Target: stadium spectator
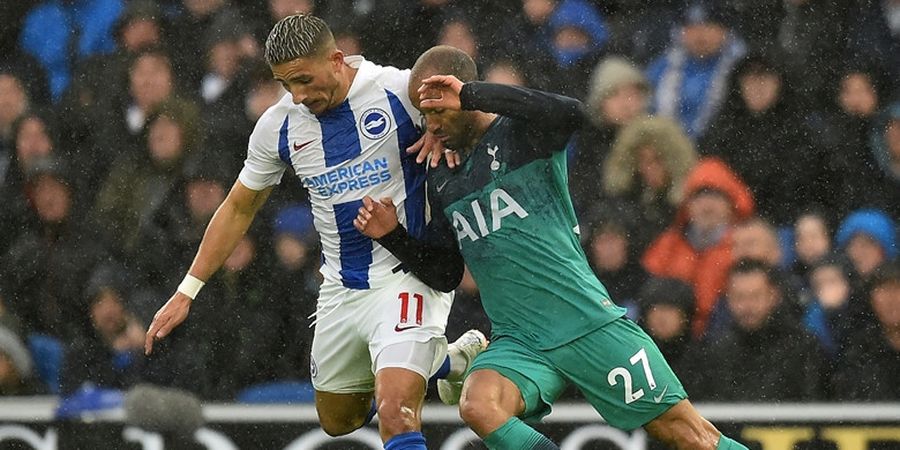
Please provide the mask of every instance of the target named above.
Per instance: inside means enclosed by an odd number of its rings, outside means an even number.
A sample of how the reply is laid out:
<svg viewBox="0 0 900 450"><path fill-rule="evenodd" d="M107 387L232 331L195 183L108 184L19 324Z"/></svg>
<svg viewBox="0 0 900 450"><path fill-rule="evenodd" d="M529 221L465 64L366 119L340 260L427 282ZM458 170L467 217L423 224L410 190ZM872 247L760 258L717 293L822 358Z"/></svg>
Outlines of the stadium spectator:
<svg viewBox="0 0 900 450"><path fill-rule="evenodd" d="M30 98L29 93L22 78L16 70L4 69L0 71L0 152L6 153L6 159L9 160L9 151L12 147L12 139L13 125L16 119L29 108L30 103ZM0 171L1 176L6 171Z"/></svg>
<svg viewBox="0 0 900 450"><path fill-rule="evenodd" d="M591 2L584 0L563 0L553 12L548 23L549 39L548 46L551 58L551 64L545 68L550 78L547 88L554 92L575 98L584 99L588 90L588 83L591 73L604 51L609 32L603 17Z"/></svg>
<svg viewBox="0 0 900 450"><path fill-rule="evenodd" d="M847 30L847 49L850 56L854 58L863 58L882 61L888 70L890 78L893 82L892 89L898 89L900 85L897 81L900 77L900 18L900 5L897 1L889 0L862 0L852 3L850 13L844 17L850 18Z"/></svg>
<svg viewBox="0 0 900 450"><path fill-rule="evenodd" d="M11 396L27 396L45 394L46 390L35 377L33 373L33 362L30 354L20 337L4 326L0 324L0 397Z"/></svg>
<svg viewBox="0 0 900 450"><path fill-rule="evenodd" d="M411 67L419 55L436 42L444 20L449 11L449 0L400 0L402 1L384 2L378 8L378 13L370 15L360 23L361 42L365 42L366 58L381 64L405 68ZM415 39L398 39L397 36L415 36Z"/></svg>
<svg viewBox="0 0 900 450"><path fill-rule="evenodd" d="M96 121L87 125L88 129L83 131L89 135L76 137L75 142L80 146L78 166L82 171L80 178L95 186L100 186L108 176L114 162L128 154L139 155L143 147L142 132L144 131L149 115L167 99L176 98L176 87L177 81L170 58L166 52L159 48L147 48L137 52L130 61L127 71L128 75L126 92L115 92L116 84L110 84L109 89L113 91L106 103L99 106L100 112L91 119ZM73 131L76 135L81 132Z"/></svg>
<svg viewBox="0 0 900 450"><path fill-rule="evenodd" d="M239 78L242 59L259 55L245 55L241 45L242 40L250 38L249 32L240 21L238 17L226 16L221 16L216 18L204 37L205 49L205 69L200 83L194 87L199 89L199 96L206 105L217 112L222 113L229 107L240 110L237 99L246 87L235 83ZM217 106L219 102L225 102L227 105ZM234 99L229 103L224 99Z"/></svg>
<svg viewBox="0 0 900 450"><path fill-rule="evenodd" d="M50 112L32 110L21 113L13 124L11 133L12 151L5 178L0 185L0 196L6 204L0 214L0 249L6 249L12 239L25 227L30 226L27 222L27 202L24 189L26 174L43 160L51 156L61 159L65 156L56 150L59 141L55 131L56 121Z"/></svg>
<svg viewBox="0 0 900 450"><path fill-rule="evenodd" d="M478 39L473 30L468 19L460 15L456 16L444 21L439 31L437 42L440 45L447 45L458 48L468 54L471 58L477 62L481 63L481 56L479 52L479 44Z"/></svg>
<svg viewBox="0 0 900 450"><path fill-rule="evenodd" d="M888 105L876 120L870 135L870 145L878 166L878 177L881 181L874 192L869 193L874 199L874 203L896 218L900 218L900 99Z"/></svg>
<svg viewBox="0 0 900 450"><path fill-rule="evenodd" d="M847 28L845 24L850 14L851 2L827 2L811 0L791 0L782 2L767 2L771 4L778 3L782 10L779 15L773 47L761 49L766 53L771 55L783 63L786 70L785 81L796 89L804 105L812 107L823 107L821 98L827 97L828 87L837 79L840 65L837 61L843 62L847 40ZM765 17L747 15L744 20L748 20L768 22ZM753 2L741 2L749 5Z"/></svg>
<svg viewBox="0 0 900 450"><path fill-rule="evenodd" d="M47 110L28 110L21 113L13 123L10 135L14 152L6 182L7 189L16 189L21 187L25 173L35 166L38 162L52 154L59 156L56 151L59 139L56 133L56 121L51 111Z"/></svg>
<svg viewBox="0 0 900 450"><path fill-rule="evenodd" d="M177 67L178 77L183 86L199 86L206 63L206 58L197 58L198 45L203 37L208 35L221 17L239 17L237 11L229 5L228 0L182 0L183 7L182 13L173 18L167 28L166 36L167 48L171 55L171 67Z"/></svg>
<svg viewBox="0 0 900 450"><path fill-rule="evenodd" d="M348 26L334 30L334 34L337 48L341 49L345 54L352 55L360 55L365 53L362 40L357 26L348 25Z"/></svg>
<svg viewBox="0 0 900 450"><path fill-rule="evenodd" d="M86 287L87 308L77 316L71 316L70 320L85 324L82 332L78 333L67 349L65 362L61 375L61 391L65 394L73 393L87 383L98 387L124 389L143 379L145 362L140 353L143 337L143 325L128 308L125 289L127 281L121 278L124 268L113 266L98 266Z"/></svg>
<svg viewBox="0 0 900 450"><path fill-rule="evenodd" d="M114 52L90 56L73 67L74 76L65 94L63 106L82 108L94 108L107 103L109 96L123 92L126 88L127 72L132 58L144 49L162 47L165 43L163 39L163 15L156 3L151 0L133 0L128 3L113 27L113 34L116 43Z"/></svg>
<svg viewBox="0 0 900 450"><path fill-rule="evenodd" d="M527 86L528 82L526 79L522 69L522 65L510 59L497 59L490 63L484 71L484 81L517 86Z"/></svg>
<svg viewBox="0 0 900 450"><path fill-rule="evenodd" d="M900 368L900 266L896 261L882 266L873 274L867 296L876 319L872 326L859 328L852 338L834 380L834 393L838 400L887 402L900 400L900 385L896 381L896 374Z"/></svg>
<svg viewBox="0 0 900 450"><path fill-rule="evenodd" d="M728 80L733 67L745 53L744 43L731 31L723 2L706 0L692 3L685 8L681 22L680 36L667 51L651 62L647 69L648 78L653 86L654 94L652 109L655 113L676 119L691 138L695 140L702 136L715 118L728 92Z"/></svg>
<svg viewBox="0 0 900 450"><path fill-rule="evenodd" d="M702 386L694 386L696 368L692 367L688 354L696 344L691 335L691 323L695 308L694 292L691 286L679 280L670 278L650 278L640 289L637 299L640 310L638 322L657 345L668 363L676 373L690 395L697 389L702 389Z"/></svg>
<svg viewBox="0 0 900 450"><path fill-rule="evenodd" d="M136 271L147 275L146 282L151 286L158 288L172 284L190 263L194 252L201 240L207 224L227 194L228 184L232 181L223 174L228 169L204 159L186 172L184 179L175 181L165 200L139 231L136 253L142 256L135 262L139 267ZM158 305L153 304L148 316L140 316L150 318ZM151 301L155 302L157 297L165 293L157 293ZM166 241L164 247L158 244Z"/></svg>
<svg viewBox="0 0 900 450"><path fill-rule="evenodd" d="M621 57L610 57L601 61L592 72L586 103L591 121L582 128L575 139L575 154L570 169L570 189L577 212L586 213L599 198L602 192L598 177L603 171L604 162L607 158L614 141L621 129L633 121L647 114L649 94L649 84L639 69Z"/></svg>
<svg viewBox="0 0 900 450"><path fill-rule="evenodd" d="M73 154L71 161L73 172L84 174L78 176L78 181L94 187L101 183L109 164L121 150L131 151L131 140L122 135L119 128L108 129L109 124L117 124L114 111L126 108L118 104L127 94L129 87L129 70L135 57L143 51L163 45L162 33L163 21L162 12L153 0L130 0L113 28L117 46L113 52L89 56L73 66L73 74L71 82L58 102L57 114L59 118L57 134L64 137L66 151ZM79 198L91 203L96 193L96 188L79 191ZM165 93L164 86L151 88Z"/></svg>
<svg viewBox="0 0 900 450"><path fill-rule="evenodd" d="M740 260L729 271L724 299L734 320L721 337L703 340L699 350L692 357L698 370L696 382L701 388L694 391L691 396L698 400L745 402L808 401L822 398L823 384L823 356L815 338L789 315L781 312L786 299L773 275L771 267L762 261Z"/></svg>
<svg viewBox="0 0 900 450"><path fill-rule="evenodd" d="M885 263L896 260L898 253L896 234L896 225L892 219L880 210L864 209L853 212L841 223L836 236L836 247L842 250L848 257L855 271L864 282L868 281L876 268Z"/></svg>
<svg viewBox="0 0 900 450"><path fill-rule="evenodd" d="M176 79L172 63L168 55L163 51L157 48L144 50L135 55L128 72L129 84L123 119L127 132L132 135L140 134L152 110L175 93L176 89Z"/></svg>
<svg viewBox="0 0 900 450"><path fill-rule="evenodd" d="M119 263L108 261L96 266L90 275L82 295L73 301L80 305L81 311L69 319L79 328L68 344L61 379L61 391L67 395L86 385L114 389L126 389L139 382L170 386L205 394L215 385L214 378L207 377L206 366L210 364L206 343L198 338L215 339L215 335L197 325L186 327L165 343L165 351L146 359L142 354L144 323L152 317L152 309L148 297L156 298L157 293L147 291L127 269Z"/></svg>
<svg viewBox="0 0 900 450"><path fill-rule="evenodd" d="M270 71L267 65L262 61L251 62L252 67L248 72L250 80L245 97L244 103L245 105L244 110L247 120L252 123L255 123L268 107L276 103L285 93L279 82L273 79ZM241 152L241 158L245 157Z"/></svg>
<svg viewBox="0 0 900 450"><path fill-rule="evenodd" d="M271 17L271 23L267 24L269 28L277 22L290 15L301 13L306 14L315 14L316 2L312 0L268 0L268 10Z"/></svg>
<svg viewBox="0 0 900 450"><path fill-rule="evenodd" d="M800 106L790 86L785 83L783 71L764 56L753 55L744 59L735 67L730 88L720 114L698 145L703 154L717 156L725 161L748 186L753 193L758 214L780 227L791 224L797 211L814 203L815 196L822 192L826 175L821 163L827 156L813 145L810 138L811 132L800 119L807 113Z"/></svg>
<svg viewBox="0 0 900 450"><path fill-rule="evenodd" d="M28 219L33 225L19 231L0 265L8 292L8 307L22 319L26 332L39 332L58 337L69 337L73 324L67 318L79 316L77 298L95 265L105 256L94 230L76 215L69 175L60 160L45 159L36 164L26 175L24 190L28 205Z"/></svg>
<svg viewBox="0 0 900 450"><path fill-rule="evenodd" d="M659 117L652 117L635 120L623 128L614 142L612 150L604 164L602 175L603 190L605 195L623 203L624 207L638 212L638 219L635 225L633 238L637 248L642 250L671 223L678 205L683 199L685 179L697 163L698 157L691 142L677 124L670 119Z"/></svg>
<svg viewBox="0 0 900 450"><path fill-rule="evenodd" d="M783 260L782 250L778 238L777 230L766 220L758 217L754 217L736 224L732 234L732 256L733 260L752 259L764 262L773 268L781 267Z"/></svg>
<svg viewBox="0 0 900 450"><path fill-rule="evenodd" d="M639 220L634 211L627 206L617 205L612 202L604 202L595 206L594 210L589 214L586 223L586 234L585 252L589 263L597 278L601 280L612 298L618 305L623 306L634 312L636 304L638 291L648 276L638 261L641 249L637 224Z"/></svg>
<svg viewBox="0 0 900 450"><path fill-rule="evenodd" d="M191 88L202 105L202 124L204 148L218 157L223 157L222 162L233 168L239 167L246 152L246 138L252 130L252 124L246 120L245 110L245 95L249 88L250 77L247 68L253 68L258 61L253 54L247 54L242 47L242 40L251 39L249 29L239 22L237 17L226 15L215 19L213 25L204 37L206 62L201 82ZM266 68L270 81L271 72Z"/></svg>
<svg viewBox="0 0 900 450"><path fill-rule="evenodd" d="M77 0L66 2L51 0L45 0L32 9L25 18L20 37L20 44L23 49L38 59L49 76L51 91L54 100L58 100L70 83L73 65L79 60L91 55L110 53L114 50L113 28L124 7L123 0Z"/></svg>
<svg viewBox="0 0 900 450"><path fill-rule="evenodd" d="M98 195L94 208L94 214L110 234L108 241L123 256L134 257L139 236L151 217L162 207L169 194L183 178L185 167L191 157L199 153L200 142L197 109L193 104L176 100L171 100L160 104L150 115L144 128L144 147L140 153L122 153L116 160Z"/></svg>
<svg viewBox="0 0 900 450"><path fill-rule="evenodd" d="M748 189L724 163L716 159L702 159L687 176L683 190L684 194L674 221L650 246L641 259L646 270L654 276L678 278L691 284L694 289L697 306L692 325L693 335L698 338L705 330L709 316L725 286L728 268L732 262L731 251L732 242L731 235L734 224L750 216L754 209L752 196Z"/></svg>
<svg viewBox="0 0 900 450"><path fill-rule="evenodd" d="M611 54L628 55L632 61L643 66L654 57L663 52L670 43L677 26L684 0L645 0L640 2L602 2L607 10L613 9L609 17L611 36L609 46Z"/></svg>
<svg viewBox="0 0 900 450"><path fill-rule="evenodd" d="M793 273L805 279L811 267L817 263L831 251L832 243L828 223L824 214L817 212L807 212L800 215L795 222L793 231L794 251L796 257L793 267ZM808 287L808 282L803 284Z"/></svg>
<svg viewBox="0 0 900 450"><path fill-rule="evenodd" d="M835 83L834 97L837 109L815 127L814 136L821 140L819 146L829 151L826 159L829 173L825 190L820 195L829 201L827 205L834 216L829 219L836 224L846 212L865 207L878 207L872 194L881 188L881 174L870 145L870 135L878 113L887 96L883 71L877 64L851 61L842 72L842 76Z"/></svg>
<svg viewBox="0 0 900 450"><path fill-rule="evenodd" d="M780 310L782 314L788 314L791 318L799 320L802 315L806 301L803 290L805 285L804 279L790 272L783 269L784 265L783 251L780 244L778 232L770 222L758 217L752 217L735 225L732 234L732 261L738 261L744 259L749 259L765 263L770 267L772 276L784 295L784 300ZM708 337L719 336L728 326L732 320L726 303L719 301L715 306L711 315L706 333Z"/></svg>
<svg viewBox="0 0 900 450"><path fill-rule="evenodd" d="M859 303L865 299L855 297L853 286L853 271L849 263L843 255L836 254L825 257L810 268L809 281L811 297L804 312L803 321L806 328L817 337L821 346L832 363L846 350L848 337L867 323L863 322L866 309Z"/></svg>
<svg viewBox="0 0 900 450"><path fill-rule="evenodd" d="M485 48L485 53L495 57L506 57L522 63L523 73L530 87L547 88L551 85L552 73L545 69L553 64L549 46L551 35L549 21L561 2L557 0L524 0L524 1L512 3L515 13L503 12L505 26L487 33L485 38L481 42Z"/></svg>

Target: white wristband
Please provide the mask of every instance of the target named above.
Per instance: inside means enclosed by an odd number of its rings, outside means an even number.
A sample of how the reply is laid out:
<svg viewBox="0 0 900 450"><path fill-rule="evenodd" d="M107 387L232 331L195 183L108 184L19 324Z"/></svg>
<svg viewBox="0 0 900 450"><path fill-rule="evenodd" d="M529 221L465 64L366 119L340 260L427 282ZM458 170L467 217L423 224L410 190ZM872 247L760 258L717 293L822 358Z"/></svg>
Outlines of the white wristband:
<svg viewBox="0 0 900 450"><path fill-rule="evenodd" d="M201 289L206 283L188 273L180 284L177 289L177 291L187 296L193 300L197 295Z"/></svg>

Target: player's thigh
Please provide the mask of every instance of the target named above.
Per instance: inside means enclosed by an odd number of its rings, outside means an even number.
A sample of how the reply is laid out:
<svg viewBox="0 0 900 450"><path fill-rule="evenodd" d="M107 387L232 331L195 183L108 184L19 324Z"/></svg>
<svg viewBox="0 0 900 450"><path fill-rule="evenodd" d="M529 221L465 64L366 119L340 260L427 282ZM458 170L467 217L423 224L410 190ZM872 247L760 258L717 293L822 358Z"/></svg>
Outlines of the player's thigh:
<svg viewBox="0 0 900 450"><path fill-rule="evenodd" d="M635 323L625 318L621 318L567 344L548 352L548 356L570 381L578 387L592 405L611 425L623 429L639 428L687 397L683 387L651 338Z"/></svg>
<svg viewBox="0 0 900 450"><path fill-rule="evenodd" d="M491 386L497 384L488 382L490 372L495 372L514 386L522 402L522 408L516 408L516 415L527 421L537 421L551 412L551 406L565 389L566 382L562 374L557 371L549 360L539 351L531 348L515 338L502 337L491 343L485 351L478 355L470 368L461 402L464 406L465 402L482 401L497 393L489 389L480 389L478 380L485 376L484 386Z"/></svg>
<svg viewBox="0 0 900 450"><path fill-rule="evenodd" d="M323 285L320 291L319 305L330 303L338 305L330 308L321 308L316 322L311 352L310 373L313 385L317 391L335 394L348 394L371 393L374 389L374 375L368 349L368 343L361 331L359 322L363 291L353 290L331 285Z"/></svg>
<svg viewBox="0 0 900 450"><path fill-rule="evenodd" d="M447 343L444 334L453 296L432 289L410 274L398 273L391 277L384 286L371 293L371 298L367 299L361 331L368 341L368 349L372 363L371 371L376 373L383 368L398 367L408 369L420 374L426 380L439 368L446 354Z"/></svg>
<svg viewBox="0 0 900 450"><path fill-rule="evenodd" d="M415 376L403 377L404 381L403 385L409 385L411 389L420 385L424 386L433 374L441 367L447 353L447 342L444 336L432 337L426 341L410 340L395 342L382 348L377 348L377 354L373 355L373 364L377 379L379 374L387 370L396 369L401 369ZM376 392L378 391L376 382Z"/></svg>

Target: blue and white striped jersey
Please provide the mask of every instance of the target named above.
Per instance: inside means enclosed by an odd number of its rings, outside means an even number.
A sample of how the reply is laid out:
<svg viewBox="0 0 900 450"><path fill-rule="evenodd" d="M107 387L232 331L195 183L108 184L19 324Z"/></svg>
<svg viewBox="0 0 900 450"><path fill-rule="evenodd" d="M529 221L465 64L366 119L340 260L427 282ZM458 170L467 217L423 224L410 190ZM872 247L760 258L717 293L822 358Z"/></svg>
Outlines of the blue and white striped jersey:
<svg viewBox="0 0 900 450"><path fill-rule="evenodd" d="M356 230L352 223L365 195L375 198L391 197L397 207L400 222L414 237L421 237L427 220L425 202L425 164L416 164L414 155L407 155L406 149L419 138L420 132L414 120L419 114L407 97L409 71L375 65L359 56L347 56L344 62L358 69L345 102L321 116L312 115L305 106L293 104L291 95L287 94L263 114L250 137L248 152L239 180L250 189L259 190L279 183L286 168L290 167L310 193L315 226L320 236L324 260L321 270L327 282L340 283L349 288L364 289L377 286L400 263L391 253Z"/></svg>

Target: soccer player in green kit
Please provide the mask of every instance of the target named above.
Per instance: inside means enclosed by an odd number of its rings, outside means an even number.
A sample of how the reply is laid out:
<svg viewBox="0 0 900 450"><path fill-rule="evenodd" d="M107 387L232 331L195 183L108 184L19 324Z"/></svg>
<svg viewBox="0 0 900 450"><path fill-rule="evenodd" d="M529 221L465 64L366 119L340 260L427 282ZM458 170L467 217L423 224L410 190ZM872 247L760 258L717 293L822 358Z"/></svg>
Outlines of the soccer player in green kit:
<svg viewBox="0 0 900 450"><path fill-rule="evenodd" d="M482 438L489 449L558 449L555 444L524 422L542 419L569 382L575 385L610 425L623 429L645 428L650 435L671 447L684 450L743 449L747 448L722 434L692 407L682 386L651 339L638 326L623 316L626 310L614 304L589 267L579 243L576 218L568 192L564 145L585 120L581 103L574 99L529 89L478 82L475 64L463 51L441 45L424 53L415 64L410 80L411 99L424 116L427 129L462 156L456 168L443 165L431 170L426 181L433 219L455 229L459 249L481 291L483 305L493 327L493 343L474 361L464 385L459 410L464 421ZM413 240L398 223L391 200L366 198L354 225L363 233L381 242L402 261L427 258L429 247L440 243Z"/></svg>

